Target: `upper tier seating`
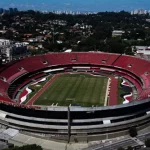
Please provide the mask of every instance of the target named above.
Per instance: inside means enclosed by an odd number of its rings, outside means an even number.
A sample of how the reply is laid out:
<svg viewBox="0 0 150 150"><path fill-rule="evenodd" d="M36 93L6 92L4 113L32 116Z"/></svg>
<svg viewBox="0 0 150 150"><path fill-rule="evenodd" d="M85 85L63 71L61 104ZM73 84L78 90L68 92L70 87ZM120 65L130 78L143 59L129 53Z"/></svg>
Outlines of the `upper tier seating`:
<svg viewBox="0 0 150 150"><path fill-rule="evenodd" d="M142 74L144 75L141 75L142 78L145 85L145 88L149 88L150 84L150 83L146 75Z"/></svg>
<svg viewBox="0 0 150 150"><path fill-rule="evenodd" d="M0 102L7 102L14 103L12 100L7 97L1 96L0 97Z"/></svg>
<svg viewBox="0 0 150 150"><path fill-rule="evenodd" d="M107 65L111 65L118 59L120 59L118 58L122 55L114 54L109 54L109 57L107 61Z"/></svg>
<svg viewBox="0 0 150 150"><path fill-rule="evenodd" d="M111 65L118 57L118 55L116 54L112 55L107 53L95 53L91 52L87 53L82 53L82 52L80 53L60 53L62 54L58 53L51 53L44 55L45 59L48 60L49 64L51 65L55 65L72 64L95 64L100 65L98 64Z"/></svg>
<svg viewBox="0 0 150 150"><path fill-rule="evenodd" d="M136 88L139 94L140 93L142 92L142 88L141 85L137 79L136 81L136 77L133 77L133 76L121 71L116 71L116 75L117 74L125 78L130 81L133 85L135 85Z"/></svg>
<svg viewBox="0 0 150 150"><path fill-rule="evenodd" d="M114 66L118 66L133 72L138 75L140 76L141 75L145 73L148 67L149 62L146 61L141 59L137 59L136 57L127 56L123 55L114 63Z"/></svg>
<svg viewBox="0 0 150 150"><path fill-rule="evenodd" d="M150 89L145 89L147 90L143 90L140 95L139 94L138 100L141 100L146 99L150 97Z"/></svg>
<svg viewBox="0 0 150 150"><path fill-rule="evenodd" d="M19 65L29 72L32 72L46 67L50 64L46 63L45 62L45 61L43 57L41 56L32 56L34 57L29 57L22 60L19 64Z"/></svg>
<svg viewBox="0 0 150 150"><path fill-rule="evenodd" d="M7 82L10 82L17 77L21 75L26 73L27 71L23 68L21 67L23 66L20 66L21 61L18 61L18 63L13 63L8 65L7 63L7 67L4 68L3 66L3 70L0 74L0 77L4 78Z"/></svg>
<svg viewBox="0 0 150 150"><path fill-rule="evenodd" d="M96 53L98 54L92 53L88 54L87 52L86 56L84 53L80 53L78 56L78 63L82 63L93 64L106 64L109 57L109 54L103 53Z"/></svg>
<svg viewBox="0 0 150 150"><path fill-rule="evenodd" d="M57 65L70 64L75 63L77 60L77 54L73 53L62 53L60 56L60 53L52 53L44 55L45 59L48 60L49 64L52 65Z"/></svg>
<svg viewBox="0 0 150 150"><path fill-rule="evenodd" d="M7 69L12 66L19 63L20 60L16 60L14 61L13 61L1 66L0 69L0 73L1 73L6 69Z"/></svg>
<svg viewBox="0 0 150 150"><path fill-rule="evenodd" d="M7 90L9 86L9 84L8 83L1 80L0 81L0 94L3 96L7 96Z"/></svg>

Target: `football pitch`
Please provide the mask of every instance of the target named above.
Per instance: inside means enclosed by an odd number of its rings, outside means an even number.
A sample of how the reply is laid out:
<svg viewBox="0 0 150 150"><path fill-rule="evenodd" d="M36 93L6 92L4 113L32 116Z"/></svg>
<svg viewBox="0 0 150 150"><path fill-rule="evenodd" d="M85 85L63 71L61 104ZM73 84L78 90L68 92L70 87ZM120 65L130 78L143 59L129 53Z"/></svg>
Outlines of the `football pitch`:
<svg viewBox="0 0 150 150"><path fill-rule="evenodd" d="M94 76L86 74L63 74L55 79L52 83L38 98L34 103L34 105L52 105L52 104L60 106L75 106L77 105L85 107L98 106L104 106L105 97L106 93L108 77Z"/></svg>

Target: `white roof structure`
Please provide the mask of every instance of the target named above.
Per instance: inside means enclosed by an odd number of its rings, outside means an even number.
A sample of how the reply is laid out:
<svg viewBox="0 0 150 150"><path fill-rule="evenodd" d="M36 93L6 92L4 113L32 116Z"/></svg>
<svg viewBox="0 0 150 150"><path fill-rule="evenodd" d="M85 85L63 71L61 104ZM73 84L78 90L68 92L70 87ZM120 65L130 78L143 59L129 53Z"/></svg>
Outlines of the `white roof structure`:
<svg viewBox="0 0 150 150"><path fill-rule="evenodd" d="M150 55L150 46L135 46L136 50L136 53L139 54Z"/></svg>
<svg viewBox="0 0 150 150"><path fill-rule="evenodd" d="M0 118L5 118L7 114L1 111L0 112Z"/></svg>
<svg viewBox="0 0 150 150"><path fill-rule="evenodd" d="M130 103L128 102L130 101L126 100L122 103L125 104Z"/></svg>
<svg viewBox="0 0 150 150"><path fill-rule="evenodd" d="M11 137L13 137L19 133L19 131L15 129L9 128L2 133L9 135Z"/></svg>
<svg viewBox="0 0 150 150"><path fill-rule="evenodd" d="M0 132L0 139L7 140L11 139L12 138L18 134L19 132L20 131L15 129L9 128L8 129L2 132Z"/></svg>
<svg viewBox="0 0 150 150"><path fill-rule="evenodd" d="M64 52L72 52L72 49L69 49Z"/></svg>
<svg viewBox="0 0 150 150"><path fill-rule="evenodd" d="M113 33L125 33L125 31L119 30L114 30Z"/></svg>
<svg viewBox="0 0 150 150"><path fill-rule="evenodd" d="M63 42L59 40L60 41L57 41L58 44L62 44Z"/></svg>
<svg viewBox="0 0 150 150"><path fill-rule="evenodd" d="M111 121L109 120L103 120L103 124L111 124Z"/></svg>
<svg viewBox="0 0 150 150"><path fill-rule="evenodd" d="M112 31L112 36L121 36L124 32L125 34L125 31L119 30L116 30Z"/></svg>
<svg viewBox="0 0 150 150"><path fill-rule="evenodd" d="M150 111L147 111L149 112L145 112L148 114L150 114Z"/></svg>

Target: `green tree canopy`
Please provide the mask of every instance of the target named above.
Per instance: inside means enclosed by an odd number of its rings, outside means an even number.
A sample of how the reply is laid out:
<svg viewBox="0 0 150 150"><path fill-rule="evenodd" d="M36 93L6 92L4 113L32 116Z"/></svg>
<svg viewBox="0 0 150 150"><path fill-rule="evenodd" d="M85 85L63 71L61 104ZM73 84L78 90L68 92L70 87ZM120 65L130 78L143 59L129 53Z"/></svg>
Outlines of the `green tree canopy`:
<svg viewBox="0 0 150 150"><path fill-rule="evenodd" d="M120 147L116 150L126 150L124 148Z"/></svg>
<svg viewBox="0 0 150 150"><path fill-rule="evenodd" d="M130 146L128 146L127 150L132 150L134 149Z"/></svg>
<svg viewBox="0 0 150 150"><path fill-rule="evenodd" d="M146 139L145 142L146 147L150 147L150 139Z"/></svg>
<svg viewBox="0 0 150 150"><path fill-rule="evenodd" d="M35 145L37 144L32 144L34 145L27 145L20 147L16 147L8 149L4 149L7 150L42 150L41 146Z"/></svg>
<svg viewBox="0 0 150 150"><path fill-rule="evenodd" d="M131 137L136 137L137 136L137 132L136 127L132 127L129 129L129 133Z"/></svg>

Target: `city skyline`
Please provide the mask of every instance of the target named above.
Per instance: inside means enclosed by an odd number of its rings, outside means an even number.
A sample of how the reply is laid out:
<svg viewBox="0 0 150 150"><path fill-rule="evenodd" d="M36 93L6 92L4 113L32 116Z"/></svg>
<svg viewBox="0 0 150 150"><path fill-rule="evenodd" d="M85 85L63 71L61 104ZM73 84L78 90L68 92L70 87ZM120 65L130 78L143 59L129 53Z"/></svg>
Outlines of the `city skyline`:
<svg viewBox="0 0 150 150"><path fill-rule="evenodd" d="M16 7L20 10L27 10L31 9L35 10L46 11L58 10L65 11L103 11L120 11L122 10L129 11L137 9L144 9L149 10L150 8L150 1L148 0L104 0L106 1L100 0L81 0L83 1L77 0L61 0L63 1L57 0L50 0L52 1L46 0L35 0L37 1L29 0L21 0L23 1L17 0L1 0L0 3L0 7L6 9L10 8L11 7Z"/></svg>

